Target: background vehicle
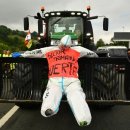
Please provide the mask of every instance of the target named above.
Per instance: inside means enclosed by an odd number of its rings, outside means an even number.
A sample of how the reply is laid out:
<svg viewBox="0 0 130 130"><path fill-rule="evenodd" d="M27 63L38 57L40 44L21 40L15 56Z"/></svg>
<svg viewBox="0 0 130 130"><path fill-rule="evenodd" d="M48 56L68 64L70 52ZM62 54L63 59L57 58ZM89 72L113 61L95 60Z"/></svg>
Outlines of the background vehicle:
<svg viewBox="0 0 130 130"><path fill-rule="evenodd" d="M97 58L84 58L79 60L79 77L81 81L84 90L86 94L86 99L88 103L91 103L112 106L110 105L122 103L126 104L130 98L130 83L128 79L129 75L129 62L124 57L120 62L126 65L127 70L124 77L119 75L115 68L115 64L119 63L119 59ZM42 100L42 95L45 89L47 82L48 78L47 77L48 67L46 59L17 58L19 59L1 59L0 66L1 73L0 78L1 88L0 90L1 94L0 98L6 102L14 102L18 105L22 107L31 103L40 103ZM44 13L44 8L42 8L42 16L39 12L34 18L38 21L38 29L39 43L37 44L37 48L56 45L63 36L67 34L71 36L73 45L77 46L78 45L82 46L91 50L96 50L94 42L94 37L92 25L91 20L99 18L96 16L90 16L90 8L87 8L88 12L74 11L56 11L48 12ZM7 63L5 62L15 63L15 69L12 77L6 79L2 77L3 75L2 64ZM29 18L25 16L24 21L24 30L29 30ZM103 20L103 28L106 32L108 29L108 18L104 17ZM4 83L8 81L10 83Z"/></svg>
<svg viewBox="0 0 130 130"><path fill-rule="evenodd" d="M98 52L102 51L106 51L107 55L107 57L126 57L127 55L127 47L123 46L105 46L101 47L98 47L97 50Z"/></svg>
<svg viewBox="0 0 130 130"><path fill-rule="evenodd" d="M102 52L106 53L106 56L109 57L115 57L120 58L118 57L122 58L124 57L124 58L128 57L127 52L128 48L127 50L127 47L123 46L104 46L102 47L98 47L97 50L98 53L102 53ZM125 65L122 65L120 64L115 66L117 71L122 72L126 71L125 70Z"/></svg>
<svg viewBox="0 0 130 130"><path fill-rule="evenodd" d="M118 57L122 58L125 57L126 59L127 55L127 49L128 51L127 47L123 46L104 46L102 47L98 47L97 49L97 53L102 53L102 52L106 53L106 57L115 57L120 58ZM117 71L124 72L125 68L125 66L120 64L121 65L117 65L115 66Z"/></svg>

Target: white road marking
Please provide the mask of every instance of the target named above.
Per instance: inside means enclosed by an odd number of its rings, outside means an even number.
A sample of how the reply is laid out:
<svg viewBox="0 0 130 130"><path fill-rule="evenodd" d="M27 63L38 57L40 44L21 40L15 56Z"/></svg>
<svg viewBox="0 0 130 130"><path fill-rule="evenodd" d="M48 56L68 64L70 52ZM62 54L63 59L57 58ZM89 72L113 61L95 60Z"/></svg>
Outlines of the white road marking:
<svg viewBox="0 0 130 130"><path fill-rule="evenodd" d="M0 129L9 119L19 108L19 107L15 105L15 106L6 113L0 120Z"/></svg>

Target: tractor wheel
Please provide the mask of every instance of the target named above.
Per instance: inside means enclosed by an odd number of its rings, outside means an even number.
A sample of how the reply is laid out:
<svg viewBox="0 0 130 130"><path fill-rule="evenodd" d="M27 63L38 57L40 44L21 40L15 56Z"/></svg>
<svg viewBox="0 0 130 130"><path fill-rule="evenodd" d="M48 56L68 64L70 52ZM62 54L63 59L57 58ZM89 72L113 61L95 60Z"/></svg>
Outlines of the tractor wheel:
<svg viewBox="0 0 130 130"><path fill-rule="evenodd" d="M35 72L32 65L28 63L18 63L15 68L14 72L13 73L13 93L16 100L24 100L24 102L17 102L16 105L22 108L31 108L37 106L37 103L31 101L32 100L39 100L39 102L42 98L42 94L46 86L46 82L49 81L44 79L47 79L47 71L42 71L44 70L39 69ZM38 68L42 68L43 65L41 63L41 67ZM26 100L30 100L30 101L30 102L26 102ZM34 66L37 68L36 65ZM45 65L44 69L46 67ZM34 81L32 80L35 79ZM45 69L47 70L47 68Z"/></svg>
<svg viewBox="0 0 130 130"><path fill-rule="evenodd" d="M13 80L14 78L13 83L13 93L16 99L18 100L29 99L31 94L32 88L32 69L31 65L27 63L23 64L24 63L18 63L15 68L14 72L13 73Z"/></svg>
<svg viewBox="0 0 130 130"><path fill-rule="evenodd" d="M110 64L108 65L105 64L101 65L96 65L94 69L93 82L93 96L94 100L117 100L119 97L119 88L118 90L119 84L119 80L117 76L117 71L115 69L114 65ZM111 104L108 104L104 105L98 105L102 107L103 108L110 107L114 106Z"/></svg>

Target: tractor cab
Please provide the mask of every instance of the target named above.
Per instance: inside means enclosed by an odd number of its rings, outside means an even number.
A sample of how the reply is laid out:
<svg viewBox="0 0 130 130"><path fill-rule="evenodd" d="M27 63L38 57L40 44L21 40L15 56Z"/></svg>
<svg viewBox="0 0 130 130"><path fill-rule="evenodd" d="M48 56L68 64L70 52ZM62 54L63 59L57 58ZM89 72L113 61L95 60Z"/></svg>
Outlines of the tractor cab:
<svg viewBox="0 0 130 130"><path fill-rule="evenodd" d="M89 45L90 46L93 42L94 44L94 39L93 30L91 22L92 19L96 19L99 17L97 16L90 16L90 9L86 9L88 10L88 12L76 11L53 11L44 13L44 10L40 10L42 11L42 17L40 13L37 13L37 15L32 17L38 20L38 35L41 40L41 38L43 39L44 37L43 47L46 43L46 46L50 46L57 45L59 41L62 37L66 35L70 35L72 40L72 45L79 45L87 48L90 49ZM108 18L101 16L104 17L103 22L103 30L107 31L108 29ZM24 19L24 30L28 30L29 28L29 19L30 18L26 17Z"/></svg>

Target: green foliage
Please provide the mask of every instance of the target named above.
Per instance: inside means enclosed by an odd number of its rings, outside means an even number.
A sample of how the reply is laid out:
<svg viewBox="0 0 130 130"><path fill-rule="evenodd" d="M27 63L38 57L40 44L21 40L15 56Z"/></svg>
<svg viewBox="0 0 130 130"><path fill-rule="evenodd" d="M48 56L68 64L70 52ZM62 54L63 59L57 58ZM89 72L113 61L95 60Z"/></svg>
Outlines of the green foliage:
<svg viewBox="0 0 130 130"><path fill-rule="evenodd" d="M110 43L110 45L119 46L126 46L128 49L128 42L123 41L120 41L116 42Z"/></svg>
<svg viewBox="0 0 130 130"><path fill-rule="evenodd" d="M1 25L0 28L0 37L3 39L8 36L11 32L11 29L10 29L3 25Z"/></svg>
<svg viewBox="0 0 130 130"><path fill-rule="evenodd" d="M4 52L2 51L4 50L8 50L9 47L7 47L9 46L5 44L0 42L0 53Z"/></svg>
<svg viewBox="0 0 130 130"><path fill-rule="evenodd" d="M105 44L103 40L101 39L100 39L97 41L96 46L97 48L103 46L126 46L128 49L128 43L130 42L124 41L114 41L112 37L111 39L111 42L109 44Z"/></svg>
<svg viewBox="0 0 130 130"><path fill-rule="evenodd" d="M105 46L105 44L103 40L101 39L100 38L97 42L96 46L97 48L101 46Z"/></svg>
<svg viewBox="0 0 130 130"><path fill-rule="evenodd" d="M0 25L0 52L1 54L3 50L9 50L13 52L18 51L23 51L27 50L27 49L24 44L24 40L26 36L26 33L23 31L16 30L12 30L3 25ZM37 37L37 32L33 32L32 35L32 37L36 39Z"/></svg>
<svg viewBox="0 0 130 130"><path fill-rule="evenodd" d="M110 45L119 46L126 46L128 49L128 46L129 42L127 41L114 41L112 37L111 40L111 41Z"/></svg>

